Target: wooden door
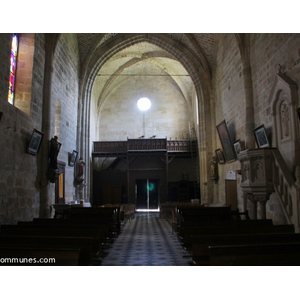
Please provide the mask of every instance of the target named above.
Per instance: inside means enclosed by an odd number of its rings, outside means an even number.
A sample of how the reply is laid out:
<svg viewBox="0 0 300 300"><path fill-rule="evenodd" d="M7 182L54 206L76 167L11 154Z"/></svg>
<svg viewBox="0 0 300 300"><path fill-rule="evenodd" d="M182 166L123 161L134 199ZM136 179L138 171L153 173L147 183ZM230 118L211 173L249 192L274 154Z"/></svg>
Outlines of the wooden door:
<svg viewBox="0 0 300 300"><path fill-rule="evenodd" d="M103 186L103 198L102 204L110 204L117 205L121 204L122 196L122 186L112 185Z"/></svg>
<svg viewBox="0 0 300 300"><path fill-rule="evenodd" d="M226 201L226 205L229 206L229 205L231 206L231 210L236 210L237 208L237 181L235 180L225 180L225 187Z"/></svg>

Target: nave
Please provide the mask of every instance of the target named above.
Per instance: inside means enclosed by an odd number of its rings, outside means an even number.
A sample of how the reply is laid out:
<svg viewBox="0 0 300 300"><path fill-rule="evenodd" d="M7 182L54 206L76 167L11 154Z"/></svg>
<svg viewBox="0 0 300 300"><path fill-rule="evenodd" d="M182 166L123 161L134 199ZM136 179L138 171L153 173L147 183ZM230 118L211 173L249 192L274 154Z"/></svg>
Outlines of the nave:
<svg viewBox="0 0 300 300"><path fill-rule="evenodd" d="M190 258L179 242L176 235L172 233L171 223L169 219L159 216L159 213L153 212L136 212L134 219L127 221L123 227L121 232L114 242L107 251L107 255L103 259L101 266L189 266L188 262Z"/></svg>

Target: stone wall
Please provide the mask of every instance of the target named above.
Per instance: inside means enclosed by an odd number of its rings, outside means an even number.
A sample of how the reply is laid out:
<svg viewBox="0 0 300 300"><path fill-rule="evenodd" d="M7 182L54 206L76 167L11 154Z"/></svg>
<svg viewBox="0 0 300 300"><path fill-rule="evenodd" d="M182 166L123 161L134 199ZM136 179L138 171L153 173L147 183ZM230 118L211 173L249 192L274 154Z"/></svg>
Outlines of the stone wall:
<svg viewBox="0 0 300 300"><path fill-rule="evenodd" d="M278 65L281 65L286 73L298 86L300 82L300 38L299 34L251 34L250 39L250 60L252 75L254 111L254 119L255 127L264 123L272 143L273 126L272 105L269 98L274 80L278 70ZM245 113L244 109L245 101L245 92L242 75L241 54L238 47L237 41L233 34L221 34L217 48L217 67L214 73L216 108L216 125L224 119L228 126L233 141L237 139L244 141L244 125ZM227 173L230 169L234 171L240 169L240 164L238 161L219 166L220 181L217 187L221 200L225 201L225 196L224 181ZM280 211L279 204L276 197L272 197L272 205L267 205L268 210L267 215L271 215ZM244 210L244 202L242 193L239 185L241 176L237 175L238 193L238 208ZM217 144L221 146L219 138L216 133ZM297 121L298 130L299 128L299 122ZM278 215L277 219L282 218ZM298 100L299 98L299 89L298 91Z"/></svg>
<svg viewBox="0 0 300 300"><path fill-rule="evenodd" d="M98 133L94 140L127 140L127 138L138 138L143 135L148 139L154 135L158 138L178 139L189 138L189 121L188 106L182 95L170 80L164 77L141 77L138 81L133 77L129 79L111 94L103 104L99 116ZM152 103L151 109L143 113L137 107L137 102L140 97L148 97Z"/></svg>
<svg viewBox="0 0 300 300"><path fill-rule="evenodd" d="M31 94L30 111L24 112L20 109L8 103L7 99L9 75L10 45L11 34L0 34L0 60L2 64L0 70L0 110L3 114L0 123L0 147L5 150L0 155L0 224L12 224L22 220L31 220L39 215L40 207L41 175L41 151L35 156L27 153L27 149L33 128L42 132L44 68L45 64L45 34L34 34L34 50L32 76ZM62 146L58 159L66 163L65 184L65 197L67 202L75 198L74 169L68 166L68 154L76 149L78 92L78 74L79 66L77 38L75 34L62 34L59 39L54 56L54 65L51 106L51 126L53 133L58 135ZM53 204L55 200L54 184L48 183L53 196ZM56 114L58 101L60 105L60 115ZM55 123L59 124L59 127L55 127Z"/></svg>
<svg viewBox="0 0 300 300"><path fill-rule="evenodd" d="M77 148L77 122L78 100L79 57L78 47L76 34L62 34L59 39L55 51L53 63L54 67L51 98L51 120L52 118L51 126L53 134L58 136L59 140L62 145L58 156L58 160L63 162L66 164L65 171L65 202L67 203L75 199L76 195L74 181L74 167L69 166L69 156L73 150L79 151ZM78 156L82 155L78 152Z"/></svg>
<svg viewBox="0 0 300 300"><path fill-rule="evenodd" d="M285 72L296 84L300 84L300 34L256 34L251 36L251 62L253 82L254 101L255 111L255 122L257 126L264 124L267 129L272 126L272 120L271 109L272 103L269 103L269 98L274 80L278 69L278 65L282 65ZM268 132L272 133L272 127Z"/></svg>
<svg viewBox="0 0 300 300"><path fill-rule="evenodd" d="M27 148L30 137L34 128L41 131L42 113L44 61L44 38L43 34L35 34L35 42L34 65L32 72L33 83L32 84L32 96L30 106L30 116L19 109L8 103L7 99L9 76L9 63L11 34L1 34L0 43L0 60L2 63L0 70L0 110L3 114L0 123L0 148L3 149L0 158L0 223L3 224L15 223L19 220L28 220L38 216L40 200L39 196L40 186L40 155L34 156L27 153Z"/></svg>
<svg viewBox="0 0 300 300"><path fill-rule="evenodd" d="M214 73L216 110L216 126L225 119L232 142L238 139L243 140L245 110L244 112L245 98L242 74L241 57L236 40L232 34L221 34L218 42L217 49L217 67ZM240 169L240 164L238 160L234 162L218 165L219 178L218 182L215 186L215 197L214 201L218 200L225 202L225 182L226 176L229 171L235 171ZM215 131L217 144L217 148L223 148L216 130ZM241 195L239 191L239 202L241 199ZM239 179L237 176L237 182Z"/></svg>

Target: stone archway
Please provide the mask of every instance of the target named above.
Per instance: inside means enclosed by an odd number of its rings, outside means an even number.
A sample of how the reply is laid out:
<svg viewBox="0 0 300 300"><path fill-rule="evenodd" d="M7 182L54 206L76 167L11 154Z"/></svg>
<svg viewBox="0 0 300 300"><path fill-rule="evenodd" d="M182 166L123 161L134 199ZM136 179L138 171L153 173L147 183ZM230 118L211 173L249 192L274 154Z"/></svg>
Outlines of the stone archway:
<svg viewBox="0 0 300 300"><path fill-rule="evenodd" d="M199 114L201 121L199 127L199 134L198 138L200 165L201 188L201 198L204 203L208 203L208 199L213 199L213 192L212 183L207 178L207 161L214 151L213 147L215 134L212 130L214 123L214 113L208 114L206 112L213 112L210 101L211 91L210 74L200 60L182 43L164 34L125 34L121 36L116 36L103 44L98 48L94 50L92 56L85 61L89 61L84 67L84 73L81 88L81 99L82 97L79 120L80 124L78 134L78 147L85 158L87 162L91 152L91 142L89 139L89 124L91 101L91 94L94 82L99 71L105 63L114 55L118 52L134 44L144 42L155 44L166 51L181 64L186 69L192 80L196 91L197 99L199 99ZM212 142L206 143L207 136L211 137ZM89 166L87 166L87 172L90 173ZM88 194L89 186L86 192Z"/></svg>

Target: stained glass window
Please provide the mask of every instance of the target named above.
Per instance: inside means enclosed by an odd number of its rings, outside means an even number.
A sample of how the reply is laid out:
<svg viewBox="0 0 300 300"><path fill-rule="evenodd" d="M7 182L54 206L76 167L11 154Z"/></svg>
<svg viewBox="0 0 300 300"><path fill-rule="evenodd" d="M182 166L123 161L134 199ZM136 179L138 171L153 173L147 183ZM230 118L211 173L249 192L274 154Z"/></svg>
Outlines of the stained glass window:
<svg viewBox="0 0 300 300"><path fill-rule="evenodd" d="M18 44L18 34L13 34L12 37L11 49L10 64L10 73L9 82L8 101L11 105L12 104L14 103L15 85L16 63L17 64Z"/></svg>

